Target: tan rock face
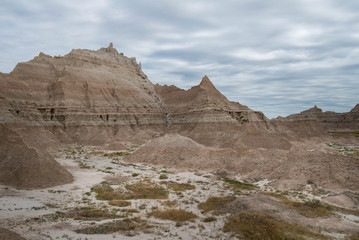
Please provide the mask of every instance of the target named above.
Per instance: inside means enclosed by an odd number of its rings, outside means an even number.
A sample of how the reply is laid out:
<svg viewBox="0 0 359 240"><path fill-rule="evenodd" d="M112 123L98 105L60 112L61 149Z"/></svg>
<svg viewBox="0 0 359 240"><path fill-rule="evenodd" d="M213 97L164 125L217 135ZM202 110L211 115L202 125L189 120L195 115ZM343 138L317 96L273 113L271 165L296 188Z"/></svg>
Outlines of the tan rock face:
<svg viewBox="0 0 359 240"><path fill-rule="evenodd" d="M321 109L316 106L312 108L297 114L293 114L288 116L284 118L278 118L278 120L287 121L318 121L325 127L330 130L359 130L359 103L349 112L345 113L339 113L328 111L324 113Z"/></svg>
<svg viewBox="0 0 359 240"><path fill-rule="evenodd" d="M134 154L127 157L128 161L143 161L158 164L172 165L179 168L188 168L208 170L223 170L234 173L239 173L248 178L259 178L263 177L279 179L278 184L293 183L305 184L307 180L312 180L321 185L357 189L358 174L351 174L350 165L356 172L358 167L352 158L349 162L343 157L336 157L321 153L303 152L297 145L312 148L312 139L318 142L327 142L329 129L359 129L359 109L358 105L348 113L324 112L317 107L290 116L269 121L261 112L251 110L246 106L230 101L216 89L208 77L204 76L199 85L187 90L180 89L174 86L153 85L142 71L135 58L129 58L120 53L111 44L106 48L102 48L96 51L77 49L64 56L52 57L42 53L29 62L18 64L10 74L0 74L0 122L2 139L0 164L0 182L20 187L46 187L71 181L71 175L60 166L56 165L48 153L58 149L61 143L76 143L86 145L103 145L102 149L121 150L126 149L126 142L143 144L147 141L153 139ZM353 176L350 180L341 178L349 173ZM41 170L39 175L32 177L39 166ZM34 182L27 182L30 177ZM317 163L311 160L319 159ZM56 176L55 180L49 176Z"/></svg>
<svg viewBox="0 0 359 240"><path fill-rule="evenodd" d="M256 121L262 121L267 119L263 113L254 111L245 106L235 102L231 102L217 90L207 76L204 76L200 84L191 88L192 89L186 90L180 89L174 86L164 86L156 85L155 88L156 92L162 100L166 115L168 125L187 123L209 123L224 122L237 124L240 123L246 123Z"/></svg>
<svg viewBox="0 0 359 240"><path fill-rule="evenodd" d="M160 100L155 93L152 84L147 78L134 58L128 58L118 53L111 45L107 48L102 48L96 51L82 50L74 50L62 57L52 57L42 53L29 62L19 63L9 75L1 75L0 88L0 93L7 101L12 103L12 107L8 110L16 119L20 119L26 125L33 125L35 121L40 125L50 128L60 129L65 132L76 141L82 141L81 137L76 135L86 134L88 127L96 126L99 130L94 131L101 135L118 136L121 126L133 127L146 126L161 126L165 124L161 107ZM100 129L106 126L106 130Z"/></svg>
<svg viewBox="0 0 359 240"><path fill-rule="evenodd" d="M111 46L94 51L77 49L62 57L52 57L42 53L29 62L18 64L10 74L2 74L0 84L0 103L4 102L2 110L2 122L19 122L27 126L40 125L50 130L62 141L97 145L104 143L107 139L133 135L137 131L150 129L155 133L166 131L167 127L177 124L206 123L212 123L225 122L235 124L266 120L265 116L260 112L256 112L238 103L228 101L214 86L206 75L200 84L186 91L173 86L153 86L141 69L141 65L137 63L135 58L127 58Z"/></svg>

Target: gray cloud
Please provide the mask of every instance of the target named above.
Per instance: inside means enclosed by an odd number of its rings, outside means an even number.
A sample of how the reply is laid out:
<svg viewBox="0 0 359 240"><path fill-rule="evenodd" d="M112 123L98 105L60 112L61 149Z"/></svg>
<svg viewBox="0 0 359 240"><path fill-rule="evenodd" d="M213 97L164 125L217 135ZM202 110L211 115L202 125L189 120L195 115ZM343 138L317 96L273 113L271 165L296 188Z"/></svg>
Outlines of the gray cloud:
<svg viewBox="0 0 359 240"><path fill-rule="evenodd" d="M129 56L135 56L142 64L144 70L153 83L174 84L183 88L188 88L199 83L203 75L207 74L216 86L231 100L238 101L256 110L260 110L270 117L283 116L304 110L316 104L325 110L344 112L349 110L358 102L359 74L359 1L309 0L287 1L232 0L216 1L171 1L159 0L155 1L143 0L121 1L110 0L96 1L92 0L66 1L55 0L51 1L2 0L0 11L0 72L10 72L17 62L30 60L41 51L53 55L64 55L73 48L98 49L112 41L117 49Z"/></svg>

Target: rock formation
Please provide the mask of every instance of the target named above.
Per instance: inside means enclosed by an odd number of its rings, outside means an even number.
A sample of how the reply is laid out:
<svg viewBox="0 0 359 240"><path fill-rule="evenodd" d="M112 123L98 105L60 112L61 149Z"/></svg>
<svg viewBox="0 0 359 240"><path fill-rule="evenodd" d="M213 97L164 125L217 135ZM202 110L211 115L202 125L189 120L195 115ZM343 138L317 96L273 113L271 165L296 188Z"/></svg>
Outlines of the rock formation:
<svg viewBox="0 0 359 240"><path fill-rule="evenodd" d="M164 119L160 101L154 91L152 84L147 78L134 58L128 58L118 52L111 45L107 48L102 48L96 51L84 50L73 50L68 54L62 57L52 57L42 53L29 62L19 63L9 75L1 75L0 90L1 96L11 103L12 107L7 110L19 121L27 125L37 124L44 127L68 142L74 142L88 144L100 144L109 137L123 135L127 132L144 126L148 129L152 128L157 130L164 125Z"/></svg>
<svg viewBox="0 0 359 240"><path fill-rule="evenodd" d="M67 55L54 57L41 53L31 61L18 64L10 74L0 74L0 123L1 137L0 182L24 188L53 186L71 181L71 175L54 161L49 154L59 149L61 144L103 145L103 149L115 150L120 147L122 151L127 148L126 142L144 143L151 140L134 154L127 157L127 161L140 161L207 170L223 169L234 174L238 173L249 178L264 177L282 179L279 183L283 184L291 178L302 184L311 179L323 185L338 186L350 189L356 189L355 183L359 178L355 173L346 180L339 176L345 176L354 169L359 173L359 166L354 160L346 161L343 156L330 156L320 153L303 152L295 146L308 144L313 138L322 141L329 136L327 131L338 130L358 130L359 104L347 113L324 112L317 107L283 118L268 120L260 111L254 111L243 105L230 101L216 89L208 77L204 76L199 85L186 90L171 86L153 85L134 58L129 58L120 53L111 44L107 47L95 51L80 49L73 50ZM322 172L321 167L311 168L311 164L326 165ZM328 166L333 172L327 174ZM310 159L319 159L314 164ZM316 174L324 178L317 180Z"/></svg>
<svg viewBox="0 0 359 240"><path fill-rule="evenodd" d="M330 111L324 112L316 106L307 110L301 112L297 114L293 114L288 116L284 118L278 116L277 120L294 122L297 121L318 121L330 131L336 131L343 130L341 131L350 130L359 130L359 108L358 103L352 110L346 113L338 113Z"/></svg>
<svg viewBox="0 0 359 240"><path fill-rule="evenodd" d="M1 122L22 124L28 126L42 127L50 131L63 143L74 143L100 145L112 138L131 136L142 130L152 131L154 135L168 131L170 126L175 132L185 124L184 130L192 128L197 124L224 125L221 123L228 123L236 125L266 120L265 116L260 112L256 112L238 103L228 101L213 85L206 75L200 84L186 91L173 86L154 86L142 71L135 58L129 58L120 53L111 44L106 48L102 48L96 51L77 49L62 57L58 56L52 57L43 53L28 62L18 64L10 74L1 74L0 89L0 100L2 115Z"/></svg>

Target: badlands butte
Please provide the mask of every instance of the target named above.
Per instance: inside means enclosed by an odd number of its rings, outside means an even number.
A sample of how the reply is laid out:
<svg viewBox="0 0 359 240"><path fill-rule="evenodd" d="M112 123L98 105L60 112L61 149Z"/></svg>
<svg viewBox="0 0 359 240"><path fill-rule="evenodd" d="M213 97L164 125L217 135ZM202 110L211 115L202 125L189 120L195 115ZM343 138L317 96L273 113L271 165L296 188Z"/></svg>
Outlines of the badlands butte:
<svg viewBox="0 0 359 240"><path fill-rule="evenodd" d="M239 103L230 101L214 86L208 77L204 76L198 85L186 90L173 86L153 84L148 78L134 58L129 58L120 53L111 44L106 48L94 50L76 49L64 56L51 56L41 53L31 61L19 63L10 74L0 74L0 181L2 188L18 193L22 191L35 191L74 184L78 179L73 166L66 165L66 156L83 167L80 171L96 171L84 164L96 153L109 156L113 155L125 167L140 164L166 170L168 174L195 173L199 176L209 174L214 181L243 184L265 191L245 194L255 194L254 201L272 206L284 204L271 195L278 194L282 199L286 194L311 189L311 193L301 198L289 196L287 201L296 200L300 203L320 199L319 206L331 207L331 211L342 209L350 220L334 219L309 220L301 215L289 214L275 217L307 228L308 221L314 226L313 232L322 229L323 235L302 235L298 238L282 238L270 237L271 233L251 238L244 230L230 229L227 218L222 220L223 231L233 233L229 235L223 235L223 239L237 238L250 239L317 239L322 238L357 239L356 231L359 227L358 209L359 205L359 104L347 113L324 112L316 106L297 114L269 120L262 112L251 109ZM26 237L25 231L5 223L10 217L2 217L1 226ZM142 239L156 239L156 234L143 232ZM230 195L237 201L244 196L234 192ZM80 155L87 149L91 156L82 159ZM17 235L3 228L3 236ZM53 239L34 234L31 239ZM76 148L72 157L62 153ZM179 239L180 233L176 236L161 236L167 238ZM232 219L240 224L241 220L233 214ZM111 177L125 177L116 172ZM3 190L0 199L9 195ZM242 208L238 207L234 212L238 214ZM120 172L122 165L116 165ZM197 239L186 235L189 239Z"/></svg>

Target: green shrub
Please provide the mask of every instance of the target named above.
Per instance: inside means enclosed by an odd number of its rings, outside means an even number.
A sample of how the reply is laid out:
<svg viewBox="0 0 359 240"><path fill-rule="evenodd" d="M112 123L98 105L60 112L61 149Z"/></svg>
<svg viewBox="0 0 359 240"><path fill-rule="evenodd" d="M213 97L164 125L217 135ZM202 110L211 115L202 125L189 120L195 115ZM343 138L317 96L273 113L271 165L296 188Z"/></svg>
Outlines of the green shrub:
<svg viewBox="0 0 359 240"><path fill-rule="evenodd" d="M161 174L159 177L159 179L163 180L164 179L168 179L168 176L165 174Z"/></svg>

